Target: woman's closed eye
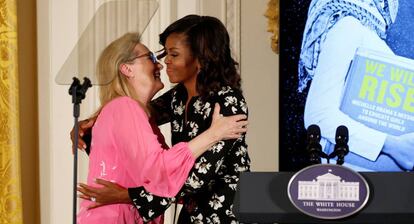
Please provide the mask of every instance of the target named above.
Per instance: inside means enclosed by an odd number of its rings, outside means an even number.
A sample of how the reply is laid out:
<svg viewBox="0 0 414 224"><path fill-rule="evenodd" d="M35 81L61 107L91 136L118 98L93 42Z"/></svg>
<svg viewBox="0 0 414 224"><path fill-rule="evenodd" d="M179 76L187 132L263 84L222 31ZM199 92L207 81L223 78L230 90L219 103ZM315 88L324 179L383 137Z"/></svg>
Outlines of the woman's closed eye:
<svg viewBox="0 0 414 224"><path fill-rule="evenodd" d="M179 53L174 51L169 51L171 52L166 51L165 55L166 53L166 55L171 57L175 57L179 56Z"/></svg>

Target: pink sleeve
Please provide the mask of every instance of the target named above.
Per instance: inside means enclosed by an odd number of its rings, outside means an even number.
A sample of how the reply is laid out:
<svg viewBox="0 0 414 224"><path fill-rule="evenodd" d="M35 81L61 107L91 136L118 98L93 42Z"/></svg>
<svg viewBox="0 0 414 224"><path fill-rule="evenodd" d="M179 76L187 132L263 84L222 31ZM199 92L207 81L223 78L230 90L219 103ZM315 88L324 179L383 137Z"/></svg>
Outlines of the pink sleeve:
<svg viewBox="0 0 414 224"><path fill-rule="evenodd" d="M176 195L183 185L190 171L194 164L195 159L188 147L188 143L179 143L170 148L170 150L165 150L162 146L150 125L148 116L138 103L130 98L126 97L122 97L117 99L115 103L114 120L114 135L115 143L118 147L121 160L132 180L134 187L142 186L150 192L156 195L166 197L172 197Z"/></svg>

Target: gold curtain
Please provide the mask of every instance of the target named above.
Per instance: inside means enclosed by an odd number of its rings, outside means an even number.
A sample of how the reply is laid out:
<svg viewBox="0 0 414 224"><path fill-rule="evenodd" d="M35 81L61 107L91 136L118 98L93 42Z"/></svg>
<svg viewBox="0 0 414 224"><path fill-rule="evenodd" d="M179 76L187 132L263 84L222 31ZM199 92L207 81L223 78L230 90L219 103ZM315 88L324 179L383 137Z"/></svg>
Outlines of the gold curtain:
<svg viewBox="0 0 414 224"><path fill-rule="evenodd" d="M13 223L14 224L23 223L22 210L22 203L20 171L20 147L19 124L19 101L18 78L17 49L17 31L16 0L0 0L0 127L0 219L0 223L5 224Z"/></svg>

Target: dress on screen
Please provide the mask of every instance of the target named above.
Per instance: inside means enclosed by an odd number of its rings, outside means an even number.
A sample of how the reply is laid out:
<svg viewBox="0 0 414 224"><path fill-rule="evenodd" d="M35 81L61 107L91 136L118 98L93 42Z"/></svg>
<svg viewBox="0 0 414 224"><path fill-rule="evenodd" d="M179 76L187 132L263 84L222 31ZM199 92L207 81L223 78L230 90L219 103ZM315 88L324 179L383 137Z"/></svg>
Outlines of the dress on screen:
<svg viewBox="0 0 414 224"><path fill-rule="evenodd" d="M312 124L317 124L321 127L322 135L321 143L326 153L332 152L335 141L335 133L337 126L346 125L350 131L349 144L350 151L345 160L350 166L358 170L377 170L398 171L402 169L389 157L381 153L386 137L385 133L370 128L352 119L340 110L342 93L345 86L348 69L357 49L362 47L390 54L394 54L385 41L386 30L395 19L398 9L398 0L313 0L310 6L304 32L299 63L299 82L298 91L303 91L311 81L309 91L307 96L304 114L305 128Z"/></svg>

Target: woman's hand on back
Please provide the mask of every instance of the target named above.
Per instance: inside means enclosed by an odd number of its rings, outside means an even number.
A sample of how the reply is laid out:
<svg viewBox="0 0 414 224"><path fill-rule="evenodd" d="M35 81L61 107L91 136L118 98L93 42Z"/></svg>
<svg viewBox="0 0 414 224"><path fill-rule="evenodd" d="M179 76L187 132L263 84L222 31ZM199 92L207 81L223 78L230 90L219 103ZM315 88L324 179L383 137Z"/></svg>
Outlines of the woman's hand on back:
<svg viewBox="0 0 414 224"><path fill-rule="evenodd" d="M115 183L101 179L96 179L95 183L96 183L102 186L98 187L94 187L84 184L80 183L77 189L81 194L77 197L88 200L96 202L87 208L91 209L106 205L124 203L128 204L132 203L129 197L128 190L125 188Z"/></svg>
<svg viewBox="0 0 414 224"><path fill-rule="evenodd" d="M224 117L220 112L220 105L216 102L214 109L211 125L209 129L214 133L218 140L235 139L240 138L243 134L247 132L247 127L248 123L247 119L247 115L243 114L228 116Z"/></svg>
<svg viewBox="0 0 414 224"><path fill-rule="evenodd" d="M91 129L95 122L97 117L93 117L88 119L80 121L79 122L78 143L77 149L85 150L87 146L83 138L86 132L87 133L91 131ZM74 127L73 127L70 133L72 144L72 151L73 149L73 145L75 142L75 138Z"/></svg>

